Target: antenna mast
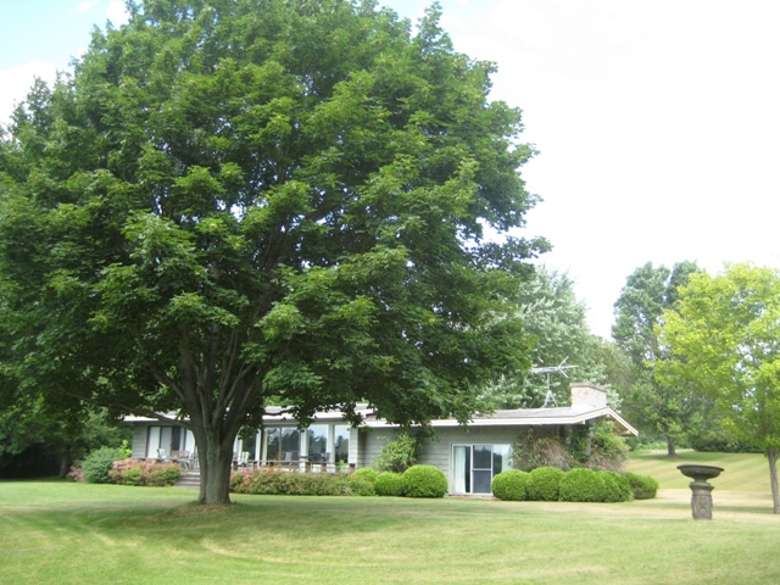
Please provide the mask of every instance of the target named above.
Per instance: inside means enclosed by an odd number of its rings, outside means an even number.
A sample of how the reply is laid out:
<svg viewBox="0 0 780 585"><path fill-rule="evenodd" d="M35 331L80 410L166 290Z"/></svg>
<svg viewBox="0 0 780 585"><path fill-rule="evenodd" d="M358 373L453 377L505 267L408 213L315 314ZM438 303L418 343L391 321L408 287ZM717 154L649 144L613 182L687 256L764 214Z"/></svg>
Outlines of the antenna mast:
<svg viewBox="0 0 780 585"><path fill-rule="evenodd" d="M557 406L557 402L551 388L551 374L557 373L562 375L566 378L569 378L565 371L578 367L574 365L565 365L568 359L568 355L556 366L548 366L532 367L529 371L530 374L545 375L547 386L547 390L544 401L543 407Z"/></svg>

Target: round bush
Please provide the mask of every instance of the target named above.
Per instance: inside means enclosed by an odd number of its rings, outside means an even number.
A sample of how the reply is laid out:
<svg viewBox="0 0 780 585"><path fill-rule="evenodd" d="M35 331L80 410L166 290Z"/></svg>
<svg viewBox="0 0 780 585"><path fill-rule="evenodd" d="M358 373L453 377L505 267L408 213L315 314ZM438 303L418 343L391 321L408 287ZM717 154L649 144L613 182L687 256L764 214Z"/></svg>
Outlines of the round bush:
<svg viewBox="0 0 780 585"><path fill-rule="evenodd" d="M628 480L621 474L608 471L601 471L600 474L604 483L604 493L601 501L608 502L622 502L632 500L633 496L632 490Z"/></svg>
<svg viewBox="0 0 780 585"><path fill-rule="evenodd" d="M375 484L375 490L377 495L382 496L399 496L403 495L403 487L404 483L402 475L403 474L391 472L383 472L378 475Z"/></svg>
<svg viewBox="0 0 780 585"><path fill-rule="evenodd" d="M546 466L534 469L529 474L527 489L527 499L535 501L557 501L559 498L559 486L564 473L560 468Z"/></svg>
<svg viewBox="0 0 780 585"><path fill-rule="evenodd" d="M631 473L625 473L624 476L628 482L633 493L633 497L636 499L650 499L655 498L659 485L655 479L649 476Z"/></svg>
<svg viewBox="0 0 780 585"><path fill-rule="evenodd" d="M401 473L416 463L416 456L418 445L416 439L412 436L406 433L402 433L384 446L374 465L379 471L389 471Z"/></svg>
<svg viewBox="0 0 780 585"><path fill-rule="evenodd" d="M408 497L437 498L442 497L448 492L448 483L444 474L436 467L432 465L414 465L406 470L402 475L403 481L403 494Z"/></svg>
<svg viewBox="0 0 780 585"><path fill-rule="evenodd" d="M379 472L372 468L368 467L364 467L356 470L350 474L350 478L361 479L369 482L373 485L376 481L379 474Z"/></svg>
<svg viewBox="0 0 780 585"><path fill-rule="evenodd" d="M527 487L529 480L529 473L518 470L508 470L498 474L493 478L492 485L492 491L494 496L502 500L521 501L527 499Z"/></svg>
<svg viewBox="0 0 780 585"><path fill-rule="evenodd" d="M602 501L605 493L605 487L603 478L600 473L590 469L582 468L576 468L565 473L560 482L559 489L559 496L562 501L583 502L597 502Z"/></svg>
<svg viewBox="0 0 780 585"><path fill-rule="evenodd" d="M145 481L146 485L153 486L174 486L181 476L181 468L176 464L152 464L149 469Z"/></svg>
<svg viewBox="0 0 780 585"><path fill-rule="evenodd" d="M362 496L372 496L376 495L375 482L370 480L365 474L360 474L354 473L348 476L348 481L351 492L355 495Z"/></svg>
<svg viewBox="0 0 780 585"><path fill-rule="evenodd" d="M112 479L109 473L111 471L113 462L127 457L127 450L120 448L102 447L89 453L82 463L83 473L85 481L91 483L111 483Z"/></svg>

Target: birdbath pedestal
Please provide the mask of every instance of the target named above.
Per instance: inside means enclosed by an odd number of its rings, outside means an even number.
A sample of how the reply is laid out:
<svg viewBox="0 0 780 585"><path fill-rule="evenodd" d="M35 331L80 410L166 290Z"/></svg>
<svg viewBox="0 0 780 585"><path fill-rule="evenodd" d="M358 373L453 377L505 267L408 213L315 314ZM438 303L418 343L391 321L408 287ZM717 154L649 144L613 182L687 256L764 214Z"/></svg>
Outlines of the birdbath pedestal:
<svg viewBox="0 0 780 585"><path fill-rule="evenodd" d="M691 504L692 515L694 519L712 519L712 494L713 486L709 484L707 480L717 477L724 469L716 466L689 464L676 466L684 475L694 480L689 485L692 491Z"/></svg>

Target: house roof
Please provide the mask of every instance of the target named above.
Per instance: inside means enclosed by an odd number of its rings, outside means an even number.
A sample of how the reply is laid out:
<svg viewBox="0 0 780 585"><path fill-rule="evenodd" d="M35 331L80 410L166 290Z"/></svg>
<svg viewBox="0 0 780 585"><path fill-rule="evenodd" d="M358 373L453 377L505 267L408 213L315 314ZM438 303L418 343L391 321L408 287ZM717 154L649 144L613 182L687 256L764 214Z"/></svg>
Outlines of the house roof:
<svg viewBox="0 0 780 585"><path fill-rule="evenodd" d="M606 406L595 408L589 405L527 409L513 409L499 410L486 414L477 414L468 422L468 426L525 426L574 425L598 418L607 417L612 419L622 427L623 434L638 435L638 431L610 407ZM383 428L399 426L380 419L366 419L364 426L371 428ZM431 421L431 427L455 427L461 424L455 419L441 419Z"/></svg>
<svg viewBox="0 0 780 585"><path fill-rule="evenodd" d="M624 434L638 435L638 431L609 406L595 407L589 404L579 404L573 406L525 409L506 409L484 414L476 414L466 425L471 426L495 427L502 426L527 426L574 425L604 417L612 418L622 429ZM400 426L377 417L370 408L357 411L363 416L363 422L360 426L366 428L391 428ZM296 422L293 416L279 407L269 407L263 422L271 423ZM315 412L314 421L338 421L343 419L343 414L338 410ZM456 427L461 424L455 419L438 419L430 422L431 427ZM155 418L131 415L124 418L126 423L138 423L157 422ZM166 417L174 419L179 418L175 413L165 413Z"/></svg>

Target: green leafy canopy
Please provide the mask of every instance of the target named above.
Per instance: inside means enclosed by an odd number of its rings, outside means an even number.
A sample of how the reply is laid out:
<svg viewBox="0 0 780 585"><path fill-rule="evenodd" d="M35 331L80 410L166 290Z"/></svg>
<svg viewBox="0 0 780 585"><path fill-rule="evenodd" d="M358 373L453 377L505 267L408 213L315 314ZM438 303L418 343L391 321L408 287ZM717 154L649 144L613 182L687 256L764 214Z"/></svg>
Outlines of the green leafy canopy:
<svg viewBox="0 0 780 585"><path fill-rule="evenodd" d="M302 420L319 408L339 405L349 411L364 398L389 419L406 422L453 414L464 418L475 408L473 386L492 375L524 366L524 341L517 320L503 319L525 259L545 249L544 241L509 238L504 245L486 243L482 231L521 227L533 202L516 171L533 153L519 141L520 111L488 98L494 66L457 53L439 26L439 7L430 9L413 36L410 23L369 1L322 0L150 0L129 3L129 24L94 33L88 52L51 88L39 82L16 112L0 148L0 261L2 289L17 340L12 356L36 356L38 366L16 371L54 390L105 404L115 412L181 411L190 416L198 444L228 448L238 429L276 400L290 405Z"/></svg>

